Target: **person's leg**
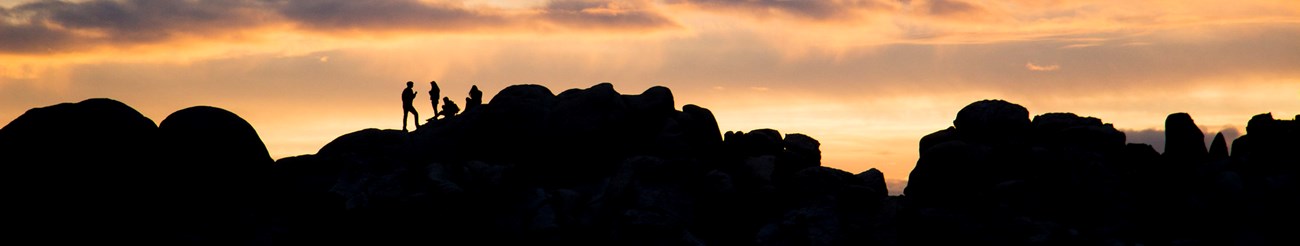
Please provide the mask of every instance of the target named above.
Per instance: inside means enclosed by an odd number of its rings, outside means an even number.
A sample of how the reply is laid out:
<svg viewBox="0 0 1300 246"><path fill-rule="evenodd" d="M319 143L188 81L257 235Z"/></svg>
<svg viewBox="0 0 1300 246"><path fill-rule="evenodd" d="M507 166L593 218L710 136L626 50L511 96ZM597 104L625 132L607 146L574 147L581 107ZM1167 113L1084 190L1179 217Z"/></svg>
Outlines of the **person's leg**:
<svg viewBox="0 0 1300 246"><path fill-rule="evenodd" d="M414 110L411 110L411 112L414 117L414 124L417 129L420 127L419 121L420 117L418 116L418 112Z"/></svg>
<svg viewBox="0 0 1300 246"><path fill-rule="evenodd" d="M407 122L408 118L407 117L407 113L405 109L404 108L403 117L403 131L407 131Z"/></svg>

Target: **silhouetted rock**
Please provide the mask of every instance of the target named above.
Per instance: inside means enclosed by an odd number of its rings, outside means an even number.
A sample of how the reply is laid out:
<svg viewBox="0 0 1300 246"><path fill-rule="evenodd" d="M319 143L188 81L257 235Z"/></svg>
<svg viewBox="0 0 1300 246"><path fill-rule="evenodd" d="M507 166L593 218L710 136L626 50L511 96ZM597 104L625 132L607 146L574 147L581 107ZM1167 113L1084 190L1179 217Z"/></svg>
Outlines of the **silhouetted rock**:
<svg viewBox="0 0 1300 246"><path fill-rule="evenodd" d="M159 178L168 175L159 161L158 130L153 121L123 103L109 99L90 99L77 103L66 103L30 110L0 129L0 152L5 168L3 176L7 205L5 219L11 241L44 244L124 243L129 244L167 243L173 238L158 231L165 228L159 219L165 214L155 208L165 199L157 187L169 185Z"/></svg>
<svg viewBox="0 0 1300 246"><path fill-rule="evenodd" d="M706 158L717 158L709 155L719 155L721 150L719 149L722 143L722 136L716 119L710 110L691 104L683 106L682 113L677 117L675 121L678 127L680 127L683 135L686 150L697 156L706 156Z"/></svg>
<svg viewBox="0 0 1300 246"><path fill-rule="evenodd" d="M787 134L783 140L786 151L781 156L783 165L777 167L789 171L777 171L783 173L792 172L821 165L821 160L820 143L816 140L806 135L800 134Z"/></svg>
<svg viewBox="0 0 1300 246"><path fill-rule="evenodd" d="M159 126L121 103L104 99L33 109L0 130L0 155L6 159L5 190L17 207L6 220L19 224L16 239L57 244L112 243L177 245L182 244L391 245L395 244L702 245L1051 245L1295 244L1293 221L1300 220L1300 170L1294 155L1300 144L1300 123L1263 114L1251 118L1246 134L1234 141L1231 157L1220 135L1207 153L1196 126L1185 113L1167 118L1169 147L1163 155L1147 144L1126 144L1124 134L1102 120L1068 113L1046 113L1029 120L1028 109L1002 100L973 102L957 114L952 126L925 136L917 143L920 155L903 196L889 197L883 173L873 168L856 175L821 165L820 142L810 136L767 129L721 132L711 111L689 103L678 112L670 89L654 86L637 95L622 95L606 82L586 89L571 89L557 95L539 85L512 85L472 110L431 122L414 131L367 129L341 135L314 154L280 159L273 164L253 127L233 113L214 107L191 107L170 115Z"/></svg>
<svg viewBox="0 0 1300 246"><path fill-rule="evenodd" d="M981 188L986 188L991 185L989 181L983 181L991 177L989 168L981 165L989 159L986 147L971 144L961 141L948 141L934 146L921 153L921 157L910 174L908 185L903 192L916 203L921 204L958 206L962 201L972 201Z"/></svg>
<svg viewBox="0 0 1300 246"><path fill-rule="evenodd" d="M855 245L863 243L859 229L866 228L860 224L867 221L854 220L853 215L866 215L869 211L855 211L868 209L864 204L856 204L869 195L864 192L862 180L850 173L831 168L814 166L800 170L791 177L789 188L783 190L787 194L785 198L792 206L777 219L767 224L759 232L758 245Z"/></svg>
<svg viewBox="0 0 1300 246"><path fill-rule="evenodd" d="M670 114L676 111L672 92L668 88L660 86L656 86L648 89L638 95L625 95L624 97L630 109L638 114L643 114L649 117L666 117Z"/></svg>
<svg viewBox="0 0 1300 246"><path fill-rule="evenodd" d="M1011 245L1034 244L1234 244L1291 244L1296 240L1286 239L1282 230L1266 229L1257 225L1300 219L1300 213L1281 208L1300 205L1300 199L1289 193L1299 190L1295 165L1279 164L1293 159L1281 149L1296 141L1285 141L1296 130L1282 130L1293 123L1275 120L1269 115L1255 116L1247 127L1250 133L1235 140L1230 160L1221 134L1207 153L1201 131L1186 113L1171 114L1166 121L1167 147L1163 155L1147 144L1125 144L1125 135L1099 119L1067 113L1049 113L1036 116L1027 126L1019 119L1024 109L1002 101L979 101L962 110L950 128L927 135L919 142L921 154L905 192L906 205L900 213L900 236L905 243L921 245L954 244Z"/></svg>
<svg viewBox="0 0 1300 246"><path fill-rule="evenodd" d="M1021 136L1030 123L1027 109L1019 105L1000 100L982 100L966 106L959 111L956 118L953 122L956 131L966 139L973 141L998 143L1012 141Z"/></svg>
<svg viewBox="0 0 1300 246"><path fill-rule="evenodd" d="M177 188L169 192L176 200L175 208L185 211L170 218L183 227L182 237L194 244L268 244L270 239L269 230L270 224L264 192L273 162L259 136L252 126L234 113L214 107L198 106L174 112L160 123L159 128L162 153L168 165L170 176L176 179L164 188Z"/></svg>
<svg viewBox="0 0 1300 246"><path fill-rule="evenodd" d="M1211 160L1221 160L1229 158L1229 152L1226 141L1221 131L1220 133L1217 133L1211 144L1209 151L1210 156Z"/></svg>
<svg viewBox="0 0 1300 246"><path fill-rule="evenodd" d="M1208 154L1204 142L1204 134L1187 113L1176 113L1168 116L1165 123L1166 142L1164 155L1178 158L1197 159L1202 158Z"/></svg>
<svg viewBox="0 0 1300 246"><path fill-rule="evenodd" d="M345 156L349 155L370 156L382 156L400 153L397 151L408 151L401 148L409 148L410 138L405 131L385 130L370 128L346 134L339 137L323 146L316 154L322 156Z"/></svg>
<svg viewBox="0 0 1300 246"><path fill-rule="evenodd" d="M887 197L889 193L886 184L883 172L882 172L875 168L870 169L856 175L856 176L862 180L866 187L871 189L871 193L876 197L880 199Z"/></svg>
<svg viewBox="0 0 1300 246"><path fill-rule="evenodd" d="M924 152L934 146L949 141L958 140L958 135L957 135L955 127L950 127L927 135L921 138L919 142L919 152Z"/></svg>
<svg viewBox="0 0 1300 246"><path fill-rule="evenodd" d="M1081 117L1071 113L1048 113L1033 117L1032 123L1033 135L1036 142L1057 147L1063 147L1068 146L1086 148L1093 151L1112 153L1120 150L1125 145L1125 137L1123 133L1117 130L1110 124L1105 124L1099 119L1091 117Z"/></svg>

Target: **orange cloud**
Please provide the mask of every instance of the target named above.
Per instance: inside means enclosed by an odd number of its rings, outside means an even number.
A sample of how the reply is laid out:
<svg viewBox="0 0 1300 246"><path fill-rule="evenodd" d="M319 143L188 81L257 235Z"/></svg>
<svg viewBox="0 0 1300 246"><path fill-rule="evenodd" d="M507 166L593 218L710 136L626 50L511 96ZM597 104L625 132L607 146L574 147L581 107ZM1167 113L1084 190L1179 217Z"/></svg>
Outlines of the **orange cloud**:
<svg viewBox="0 0 1300 246"><path fill-rule="evenodd" d="M1035 71L1055 71L1060 69L1060 65L1050 65L1042 66L1034 64L1032 62L1028 62L1024 65L1028 70Z"/></svg>
<svg viewBox="0 0 1300 246"><path fill-rule="evenodd" d="M712 11L730 11L758 17L781 16L788 16L797 18L824 21L851 19L858 19L866 12L897 9L897 5L889 1L871 0L807 1L763 0L669 0L666 4L692 7Z"/></svg>
<svg viewBox="0 0 1300 246"><path fill-rule="evenodd" d="M646 4L633 1L597 1L565 0L552 0L542 8L542 13L539 17L552 23L573 28L625 29L632 30L653 30L667 28L677 28L677 24L662 13L652 10Z"/></svg>

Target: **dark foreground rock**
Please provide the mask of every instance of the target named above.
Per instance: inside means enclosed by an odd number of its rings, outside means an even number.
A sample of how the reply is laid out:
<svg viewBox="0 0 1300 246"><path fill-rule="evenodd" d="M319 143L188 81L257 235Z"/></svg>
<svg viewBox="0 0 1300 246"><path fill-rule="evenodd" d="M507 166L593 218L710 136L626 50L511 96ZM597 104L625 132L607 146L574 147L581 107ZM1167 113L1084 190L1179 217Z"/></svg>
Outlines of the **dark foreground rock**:
<svg viewBox="0 0 1300 246"><path fill-rule="evenodd" d="M1031 117L1027 108L1001 100L978 101L960 110L952 126L919 139L920 158L903 196L888 196L883 172L873 169L856 174L821 166L820 142L809 136L770 129L722 132L710 110L694 105L677 106L670 89L656 86L636 95L619 94L610 83L569 90L557 94L537 84L506 87L490 101L456 116L432 121L413 132L369 128L340 136L315 153L272 161L252 125L227 110L201 106L176 111L157 125L123 103L101 98L34 109L0 129L0 155L4 160L4 189L9 205L7 238L41 244L282 245L936 245L1296 245L1294 221L1300 220L1300 184L1295 151L1300 149L1300 123L1263 114L1250 119L1246 134L1229 145L1218 136L1207 151L1200 130L1188 114L1172 114L1167 120L1168 147L1163 154L1144 144L1126 144L1124 134L1100 119L1067 113L1049 113Z"/></svg>
<svg viewBox="0 0 1300 246"><path fill-rule="evenodd" d="M9 240L39 244L152 244L165 245L188 244L264 244L269 241L269 215L265 213L264 181L272 161L258 135L247 122L230 112L213 107L195 107L179 111L167 117L161 127L123 103L108 99L90 99L79 103L68 103L30 110L0 130L0 155L6 168L3 189L12 206L7 208L5 223L11 225L5 235Z"/></svg>

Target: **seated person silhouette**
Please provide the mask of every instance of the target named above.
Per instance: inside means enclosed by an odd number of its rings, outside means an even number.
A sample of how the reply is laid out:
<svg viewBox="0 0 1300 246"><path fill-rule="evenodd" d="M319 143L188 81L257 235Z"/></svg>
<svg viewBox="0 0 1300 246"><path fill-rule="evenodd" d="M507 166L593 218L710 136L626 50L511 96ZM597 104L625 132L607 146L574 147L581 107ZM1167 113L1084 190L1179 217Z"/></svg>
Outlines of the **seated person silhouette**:
<svg viewBox="0 0 1300 246"><path fill-rule="evenodd" d="M418 121L419 117L413 105L413 101L418 93L412 90L413 82L408 81L405 88L402 93L403 109L404 107L403 118L403 130L407 132L407 112L411 113L415 119L415 125L418 129L419 126Z"/></svg>
<svg viewBox="0 0 1300 246"><path fill-rule="evenodd" d="M444 105L442 107L442 111L435 115L435 119L440 115L445 117L442 119L446 119L459 113L460 109L454 102L447 97L444 97L443 100Z"/></svg>
<svg viewBox="0 0 1300 246"><path fill-rule="evenodd" d="M475 108L480 105L481 105L482 101L482 92L478 89L476 85L473 85L469 93L470 97L466 98L466 106L464 110L469 111Z"/></svg>

